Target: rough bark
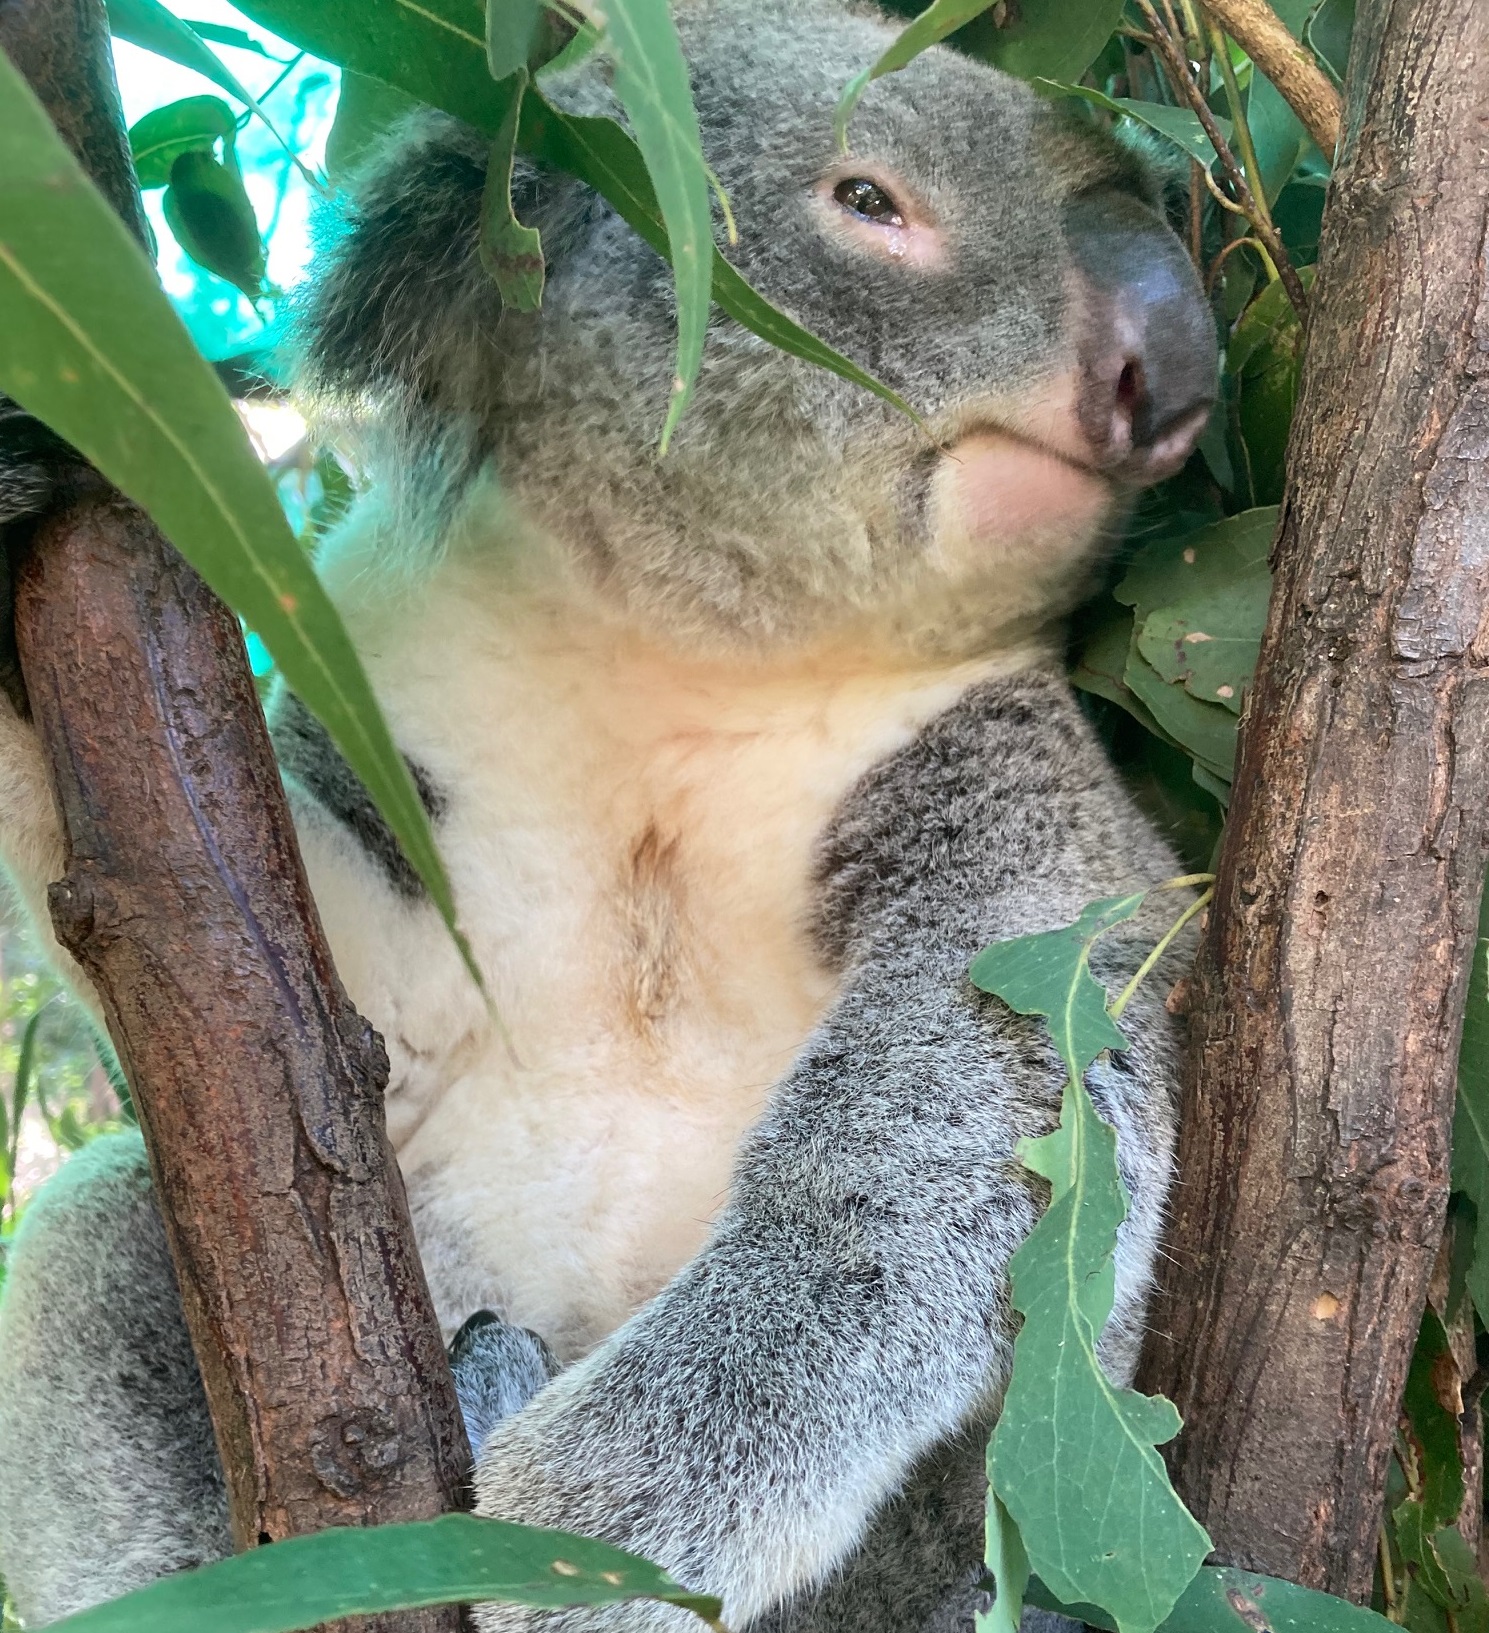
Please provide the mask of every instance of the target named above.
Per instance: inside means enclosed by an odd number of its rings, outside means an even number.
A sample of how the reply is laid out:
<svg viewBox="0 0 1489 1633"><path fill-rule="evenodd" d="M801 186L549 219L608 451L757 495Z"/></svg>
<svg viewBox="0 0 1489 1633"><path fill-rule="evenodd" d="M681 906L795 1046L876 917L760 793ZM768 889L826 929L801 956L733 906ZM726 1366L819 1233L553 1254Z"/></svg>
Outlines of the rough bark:
<svg viewBox="0 0 1489 1633"><path fill-rule="evenodd" d="M351 1006L338 981L308 888L237 622L137 509L82 468L31 542L16 583L17 642L34 716L47 747L67 845L66 875L50 891L54 929L97 988L140 1115L227 1476L234 1534L239 1547L324 1527L430 1517L461 1504L470 1455L382 1113L386 1062L379 1038ZM101 0L2 0L0 39L127 220L138 221L138 198L123 139ZM366 1620L381 1633L454 1633L459 1613L450 1606Z"/></svg>
<svg viewBox="0 0 1489 1633"><path fill-rule="evenodd" d="M1187 1421L1171 1459L1179 1489L1213 1535L1220 1558L1361 1600L1370 1593L1382 1493L1399 1399L1443 1225L1455 1071L1466 974L1484 871L1489 790L1489 534L1489 289L1487 285L1489 8L1480 0L1362 0L1346 96L1346 130L1327 215L1282 521L1274 552L1276 579L1206 939L1198 962L1174 1223L1143 1381L1172 1395Z"/></svg>

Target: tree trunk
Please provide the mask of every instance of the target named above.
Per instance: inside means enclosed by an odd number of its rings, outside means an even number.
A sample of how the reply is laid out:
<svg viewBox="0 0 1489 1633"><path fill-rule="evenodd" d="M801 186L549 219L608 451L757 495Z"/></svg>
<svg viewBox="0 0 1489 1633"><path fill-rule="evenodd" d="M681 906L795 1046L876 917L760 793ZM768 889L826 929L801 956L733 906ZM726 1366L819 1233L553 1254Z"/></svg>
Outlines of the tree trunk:
<svg viewBox="0 0 1489 1633"><path fill-rule="evenodd" d="M1275 564L1276 579L1208 928L1197 969L1174 1223L1143 1381L1173 1396L1187 1422L1171 1458L1177 1485L1228 1561L1364 1601L1370 1593L1386 1471L1405 1376L1443 1226L1458 1035L1485 861L1489 778L1489 532L1489 185L1489 7L1481 0L1361 0L1346 93L1346 134L1329 201Z"/></svg>
<svg viewBox="0 0 1489 1633"><path fill-rule="evenodd" d="M17 577L16 633L33 713L48 750L67 843L67 871L49 897L56 934L96 985L140 1115L227 1477L234 1537L240 1548L324 1527L427 1518L461 1505L470 1455L383 1118L384 1050L341 990L309 891L236 620L135 508L82 466L37 534ZM120 120L102 0L0 0L0 39L126 221L142 219ZM450 1633L460 1622L453 1606L368 1619L382 1633Z"/></svg>

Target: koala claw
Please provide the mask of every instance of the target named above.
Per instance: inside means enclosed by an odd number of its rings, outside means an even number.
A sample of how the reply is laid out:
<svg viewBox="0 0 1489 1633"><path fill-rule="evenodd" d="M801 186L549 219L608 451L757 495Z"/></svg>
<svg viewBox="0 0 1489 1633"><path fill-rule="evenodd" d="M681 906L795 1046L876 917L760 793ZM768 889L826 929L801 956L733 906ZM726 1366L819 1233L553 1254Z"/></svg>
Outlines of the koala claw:
<svg viewBox="0 0 1489 1633"><path fill-rule="evenodd" d="M449 1355L462 1413L472 1449L477 1455L494 1426L521 1409L559 1370L558 1362L540 1337L526 1329L510 1325L488 1310L480 1310L468 1318L450 1343Z"/></svg>

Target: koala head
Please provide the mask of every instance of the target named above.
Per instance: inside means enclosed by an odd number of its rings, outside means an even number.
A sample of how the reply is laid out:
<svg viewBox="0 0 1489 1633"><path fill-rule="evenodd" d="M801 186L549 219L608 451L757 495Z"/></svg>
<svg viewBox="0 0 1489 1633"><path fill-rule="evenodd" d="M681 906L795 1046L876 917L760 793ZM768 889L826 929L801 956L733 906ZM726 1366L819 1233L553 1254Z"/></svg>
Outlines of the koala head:
<svg viewBox="0 0 1489 1633"><path fill-rule="evenodd" d="M684 0L677 11L708 158L728 194L739 237L725 252L763 295L903 396L923 419L918 425L865 390L777 350L714 311L697 394L666 456L657 454L674 369L675 315L669 270L591 191L569 178L522 170L514 195L519 217L543 231L549 281L539 313L505 311L476 251L486 141L447 118L424 115L397 134L365 180L302 308L302 384L361 433L384 506L411 543L526 552L605 609L676 639L748 647L868 638L885 650L970 655L1045 625L1079 598L1126 496L1179 468L1201 431L1216 390L1215 327L1185 251L1163 221L1153 181L1138 157L1004 74L940 47L871 85L853 115L846 154L833 137L833 113L846 82L879 56L896 31L882 16L832 0ZM546 81L548 95L577 113L614 112L600 63Z"/></svg>

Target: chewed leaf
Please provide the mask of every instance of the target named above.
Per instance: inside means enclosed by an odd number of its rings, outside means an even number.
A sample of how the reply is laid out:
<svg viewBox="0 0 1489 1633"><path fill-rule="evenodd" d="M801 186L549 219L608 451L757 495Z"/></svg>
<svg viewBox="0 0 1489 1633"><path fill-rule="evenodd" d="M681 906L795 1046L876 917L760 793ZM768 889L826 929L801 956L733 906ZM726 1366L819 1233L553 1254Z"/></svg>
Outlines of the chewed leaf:
<svg viewBox="0 0 1489 1633"><path fill-rule="evenodd" d="M175 1575L51 1625L54 1633L234 1633L290 1633L350 1616L447 1603L502 1601L546 1608L654 1599L686 1609L713 1625L720 1614L718 1600L689 1592L659 1568L608 1544L559 1532L459 1513L430 1521L362 1528L334 1528L256 1548L223 1561Z"/></svg>
<svg viewBox="0 0 1489 1633"><path fill-rule="evenodd" d="M968 976L976 986L997 996L1019 1013L1048 1016L1057 1049L1071 1074L1078 1079L1105 1048L1126 1049L1128 1040L1106 1011L1106 994L1087 967L1091 946L1101 934L1138 911L1146 892L1089 903L1075 924L1054 931L1031 934L989 945L973 961Z"/></svg>
<svg viewBox="0 0 1489 1633"><path fill-rule="evenodd" d="M884 75L904 68L919 55L988 9L994 0L932 0L931 4L902 31L892 45L870 66L850 81L841 98L834 117L834 129L839 144L846 150L848 144L847 127L853 111L868 85Z"/></svg>
<svg viewBox="0 0 1489 1633"><path fill-rule="evenodd" d="M990 1485L987 1496L987 1511L985 1565L996 1587L996 1597L990 1610L976 1612L974 1633L1019 1633L1029 1572L1028 1560L1017 1527Z"/></svg>
<svg viewBox="0 0 1489 1633"><path fill-rule="evenodd" d="M1115 1133L1097 1115L1083 1083L1073 1078L1066 1087L1060 1128L1029 1148L1025 1158L1052 1181L1052 1203L1011 1262L1012 1302L1025 1318L1015 1345L1013 1371L988 1456L994 1487L1017 1525L1032 1569L1059 1598L1101 1606L1124 1633L1151 1633L1170 1612L1210 1550L1210 1539L1174 1492L1156 1447L1173 1437L1181 1423L1173 1403L1112 1385L1101 1368L1096 1343L1114 1304L1116 1232L1127 1210L1117 1166Z"/></svg>

